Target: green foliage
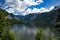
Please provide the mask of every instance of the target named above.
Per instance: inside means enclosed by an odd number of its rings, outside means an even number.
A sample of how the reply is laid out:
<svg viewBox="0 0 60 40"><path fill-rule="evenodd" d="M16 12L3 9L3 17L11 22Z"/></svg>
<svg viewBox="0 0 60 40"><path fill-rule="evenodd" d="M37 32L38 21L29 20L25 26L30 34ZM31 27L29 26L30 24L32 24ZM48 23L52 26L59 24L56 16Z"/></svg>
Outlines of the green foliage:
<svg viewBox="0 0 60 40"><path fill-rule="evenodd" d="M40 29L40 31L39 32L37 32L37 34L36 33L35 40L57 40L51 33L50 34L48 33L47 35L44 35L46 33L44 32L46 30ZM48 34L49 34L49 35ZM48 35L48 36L47 36Z"/></svg>
<svg viewBox="0 0 60 40"><path fill-rule="evenodd" d="M3 12L3 11L0 10L0 40L15 40L15 39L14 35L10 32L8 27L6 27L6 23L5 16Z"/></svg>
<svg viewBox="0 0 60 40"><path fill-rule="evenodd" d="M5 17L2 11L0 9L0 27L6 26L5 25Z"/></svg>
<svg viewBox="0 0 60 40"><path fill-rule="evenodd" d="M36 35L36 36L35 40L44 40L44 33L42 29L40 29L40 30Z"/></svg>
<svg viewBox="0 0 60 40"><path fill-rule="evenodd" d="M49 35L48 39L51 40L57 40L54 36L50 35Z"/></svg>

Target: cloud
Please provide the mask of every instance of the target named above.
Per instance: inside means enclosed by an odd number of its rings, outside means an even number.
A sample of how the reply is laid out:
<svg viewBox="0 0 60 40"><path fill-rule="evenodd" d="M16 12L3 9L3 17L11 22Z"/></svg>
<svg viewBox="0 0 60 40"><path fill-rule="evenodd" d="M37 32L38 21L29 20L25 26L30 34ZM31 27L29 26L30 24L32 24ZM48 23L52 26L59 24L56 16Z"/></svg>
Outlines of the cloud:
<svg viewBox="0 0 60 40"><path fill-rule="evenodd" d="M36 8L32 9L28 8L22 15L26 15L32 13L38 13L49 12L49 10L45 8L39 8L41 9Z"/></svg>
<svg viewBox="0 0 60 40"><path fill-rule="evenodd" d="M30 12L33 13L39 13L40 11L40 9L35 8Z"/></svg>
<svg viewBox="0 0 60 40"><path fill-rule="evenodd" d="M24 3L22 2L24 1L16 0L11 1L13 0L6 0L5 2L7 3L5 5L8 7L12 7L10 8L15 10L13 11L20 12L21 12L25 10L26 7L27 9L27 5ZM8 10L8 9L7 8L7 10Z"/></svg>
<svg viewBox="0 0 60 40"><path fill-rule="evenodd" d="M38 4L43 3L43 0L37 0L35 3L35 0L24 0L24 4L25 3L30 6L31 5L40 5Z"/></svg>
<svg viewBox="0 0 60 40"><path fill-rule="evenodd" d="M45 8L43 8L43 7L39 9L37 8L32 9L28 8L22 15L26 15L32 13L39 13L48 12L52 10L53 10L54 6L51 6L49 9Z"/></svg>
<svg viewBox="0 0 60 40"><path fill-rule="evenodd" d="M54 9L55 6L50 6L52 7L48 10L52 11L50 10Z"/></svg>
<svg viewBox="0 0 60 40"><path fill-rule="evenodd" d="M20 15L26 15L30 13L38 13L47 12L51 11L54 7L55 6L51 6L50 9L47 9L43 7L39 9L38 8L34 8L32 9L27 7L34 5L38 5L44 2L43 0L22 0L24 1L18 0L12 0L14 1L10 0L5 0L5 4L4 9L10 13L14 13L18 15L19 13L23 13Z"/></svg>
<svg viewBox="0 0 60 40"><path fill-rule="evenodd" d="M15 12L22 12L25 11L26 8L28 8L29 6L32 6L32 5L39 5L40 4L43 3L43 0L37 0L35 1L35 0L23 0L22 2L21 0L14 0L12 1L12 0L5 0L5 6L7 6L7 8L9 7L12 7L10 9L14 9ZM8 12L11 10L7 9L7 10L9 10ZM13 13L11 12L11 13ZM5 7L6 8L6 7Z"/></svg>
<svg viewBox="0 0 60 40"><path fill-rule="evenodd" d="M15 12L14 9L10 8L7 10L6 8L6 12L7 11L10 13L14 13Z"/></svg>
<svg viewBox="0 0 60 40"><path fill-rule="evenodd" d="M28 8L25 12L22 13L22 15L27 15L31 13L32 9Z"/></svg>
<svg viewBox="0 0 60 40"><path fill-rule="evenodd" d="M40 8L40 13L47 12L49 12L49 9L44 8Z"/></svg>

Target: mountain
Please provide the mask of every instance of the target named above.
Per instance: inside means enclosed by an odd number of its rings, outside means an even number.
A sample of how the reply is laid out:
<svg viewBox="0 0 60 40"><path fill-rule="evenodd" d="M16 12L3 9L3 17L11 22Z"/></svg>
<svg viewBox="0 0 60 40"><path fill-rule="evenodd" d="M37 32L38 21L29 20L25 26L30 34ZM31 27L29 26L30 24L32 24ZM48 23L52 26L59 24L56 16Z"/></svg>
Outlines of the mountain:
<svg viewBox="0 0 60 40"><path fill-rule="evenodd" d="M53 27L54 27L55 19L56 21L56 16L58 12L60 7L55 7L52 11L39 14L33 21L36 25L37 23L37 26L46 27L46 26Z"/></svg>
<svg viewBox="0 0 60 40"><path fill-rule="evenodd" d="M41 13L30 13L30 14L25 16L24 19L26 21L32 21Z"/></svg>
<svg viewBox="0 0 60 40"><path fill-rule="evenodd" d="M53 10L49 12L39 13L31 13L27 15L23 16L24 15L14 15L11 13L9 13L4 10L3 11L6 16L6 19L13 19L16 20L14 19L21 21L28 22L32 23L30 22L37 24L37 25L46 26L52 26L53 25L56 18L57 12L58 14L58 8L59 10L60 6L56 6Z"/></svg>
<svg viewBox="0 0 60 40"><path fill-rule="evenodd" d="M22 15L14 15L14 18L18 20L24 20L24 16Z"/></svg>
<svg viewBox="0 0 60 40"><path fill-rule="evenodd" d="M34 23L38 26L43 27L49 26L50 27L54 27L55 19L56 21L56 16L60 7L60 6L56 6L53 10L49 12L39 13L31 13L25 16L24 19L25 21L29 22Z"/></svg>
<svg viewBox="0 0 60 40"><path fill-rule="evenodd" d="M53 10L52 12L44 13L41 14L36 17L35 20L33 20L35 24L45 27L43 26L52 26L54 22L54 21L56 18L56 14Z"/></svg>
<svg viewBox="0 0 60 40"><path fill-rule="evenodd" d="M34 23L39 26L43 27L46 26L50 26L48 27L52 26L50 27L54 26L54 21L55 23L57 12L58 14L58 8L59 10L60 6L56 6L53 10L49 12L39 13L31 13L27 15L24 16L20 15L14 15L14 18L20 20L22 20L28 23Z"/></svg>
<svg viewBox="0 0 60 40"><path fill-rule="evenodd" d="M45 14L49 15L47 14L53 14L51 15L52 17L54 13L54 16L58 11L58 10L60 7L60 6L56 6L53 10L49 12L39 13L31 13L27 15L23 16L24 15L14 15L14 17L20 20L28 21L32 21L35 20L36 17L38 16L38 17L42 15L47 15Z"/></svg>

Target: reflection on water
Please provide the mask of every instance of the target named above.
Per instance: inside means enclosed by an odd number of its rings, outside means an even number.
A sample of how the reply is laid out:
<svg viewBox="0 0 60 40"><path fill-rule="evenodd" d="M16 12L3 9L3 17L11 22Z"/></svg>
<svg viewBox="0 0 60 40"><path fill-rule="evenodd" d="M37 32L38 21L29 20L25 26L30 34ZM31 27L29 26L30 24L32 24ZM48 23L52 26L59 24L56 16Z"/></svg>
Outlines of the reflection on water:
<svg viewBox="0 0 60 40"><path fill-rule="evenodd" d="M36 34L36 30L37 30L35 26L31 26L33 27L26 25L12 25L11 27L12 31L16 34L17 40L34 40L35 34Z"/></svg>
<svg viewBox="0 0 60 40"><path fill-rule="evenodd" d="M17 40L34 40L36 33L39 28L34 25L21 25L17 24L19 25L16 24L15 25L11 25L11 29L16 36ZM45 31L46 36L47 34L47 32ZM47 30L48 32L48 29Z"/></svg>

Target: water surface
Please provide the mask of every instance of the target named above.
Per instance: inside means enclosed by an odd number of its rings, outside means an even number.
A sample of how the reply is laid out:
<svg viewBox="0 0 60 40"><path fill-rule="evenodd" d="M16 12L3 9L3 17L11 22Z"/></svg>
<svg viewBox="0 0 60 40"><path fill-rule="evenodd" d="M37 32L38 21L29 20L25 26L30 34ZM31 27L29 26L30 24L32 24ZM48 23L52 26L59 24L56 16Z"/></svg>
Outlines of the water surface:
<svg viewBox="0 0 60 40"><path fill-rule="evenodd" d="M19 40L34 40L35 39L35 35L36 35L38 29L41 29L39 27L33 24L32 25L28 24L29 25L23 24L19 25L21 24L13 24L15 25L11 25L11 31L16 35L16 39ZM49 30L47 29L46 29L45 34L46 36Z"/></svg>

